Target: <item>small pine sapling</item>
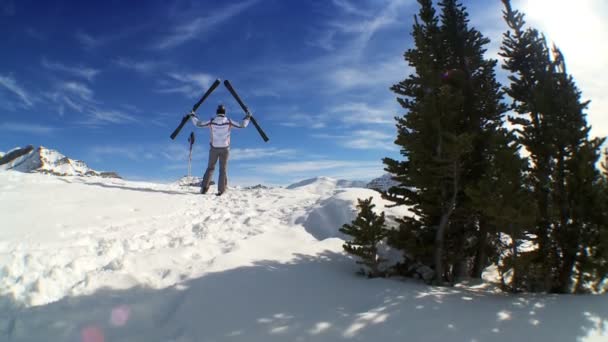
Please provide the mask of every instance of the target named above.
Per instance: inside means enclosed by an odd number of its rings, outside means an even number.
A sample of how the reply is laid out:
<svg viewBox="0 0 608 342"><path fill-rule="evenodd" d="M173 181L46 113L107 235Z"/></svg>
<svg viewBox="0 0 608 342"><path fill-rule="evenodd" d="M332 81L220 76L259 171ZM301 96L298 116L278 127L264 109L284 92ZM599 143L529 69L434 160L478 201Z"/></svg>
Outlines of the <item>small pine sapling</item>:
<svg viewBox="0 0 608 342"><path fill-rule="evenodd" d="M345 224L340 228L340 232L352 236L352 240L346 242L343 246L345 251L360 258L357 263L363 265L362 272L371 278L374 277L386 276L386 270L382 270L382 264L387 261L378 255L378 244L387 237L388 231L385 225L385 216L383 211L379 216L372 210L375 206L372 202L372 197L363 200L359 199L357 207L359 210L358 216L349 224Z"/></svg>

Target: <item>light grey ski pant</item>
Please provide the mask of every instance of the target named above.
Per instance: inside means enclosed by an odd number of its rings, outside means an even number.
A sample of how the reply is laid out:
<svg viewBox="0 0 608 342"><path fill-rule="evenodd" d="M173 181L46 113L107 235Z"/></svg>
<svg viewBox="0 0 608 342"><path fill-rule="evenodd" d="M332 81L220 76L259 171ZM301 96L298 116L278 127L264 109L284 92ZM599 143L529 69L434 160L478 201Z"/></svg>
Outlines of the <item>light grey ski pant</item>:
<svg viewBox="0 0 608 342"><path fill-rule="evenodd" d="M227 185L227 165L229 154L229 147L223 147L221 148L210 146L208 166L204 175L203 181L201 187L201 192L206 193L210 185L211 180L213 177L215 166L219 158L220 166L219 170L218 191L219 193L223 193L226 189Z"/></svg>

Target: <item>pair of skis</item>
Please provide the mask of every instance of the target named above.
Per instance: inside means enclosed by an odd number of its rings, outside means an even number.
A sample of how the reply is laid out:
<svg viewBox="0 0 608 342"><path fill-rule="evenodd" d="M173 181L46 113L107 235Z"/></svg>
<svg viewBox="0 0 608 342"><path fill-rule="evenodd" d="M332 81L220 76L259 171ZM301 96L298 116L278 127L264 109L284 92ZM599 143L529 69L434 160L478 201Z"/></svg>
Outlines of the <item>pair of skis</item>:
<svg viewBox="0 0 608 342"><path fill-rule="evenodd" d="M255 119L252 115L247 106L245 105L228 80L224 80L224 84L228 90L239 104L245 113L249 116L251 121L264 141L267 142L269 139L259 125ZM196 112L198 108L214 90L218 87L221 82L220 79L216 79L209 89L207 90L198 102L194 105L192 109L192 113ZM175 138L179 133L190 117L191 116L187 115L183 117L181 122L171 135L171 139L175 139Z"/></svg>

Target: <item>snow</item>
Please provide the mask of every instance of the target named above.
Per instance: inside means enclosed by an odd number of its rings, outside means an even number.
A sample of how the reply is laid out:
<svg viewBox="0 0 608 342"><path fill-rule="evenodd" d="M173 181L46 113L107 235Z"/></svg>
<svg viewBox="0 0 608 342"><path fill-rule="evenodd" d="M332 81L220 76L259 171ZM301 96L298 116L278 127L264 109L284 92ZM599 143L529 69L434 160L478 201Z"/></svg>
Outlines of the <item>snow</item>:
<svg viewBox="0 0 608 342"><path fill-rule="evenodd" d="M366 279L355 274L359 266L344 253L337 229L353 217L357 198L373 197L380 211L385 203L372 190L338 187L336 182L324 178L293 188L231 188L221 197L197 194L197 188L171 184L167 185L94 177L66 177L2 171L0 177L0 341L73 341L84 342L121 341L513 341L608 341L608 301L606 296L511 295L498 292L486 284L464 285L453 288L430 287L410 279ZM404 209L391 208L391 215L402 215Z"/></svg>

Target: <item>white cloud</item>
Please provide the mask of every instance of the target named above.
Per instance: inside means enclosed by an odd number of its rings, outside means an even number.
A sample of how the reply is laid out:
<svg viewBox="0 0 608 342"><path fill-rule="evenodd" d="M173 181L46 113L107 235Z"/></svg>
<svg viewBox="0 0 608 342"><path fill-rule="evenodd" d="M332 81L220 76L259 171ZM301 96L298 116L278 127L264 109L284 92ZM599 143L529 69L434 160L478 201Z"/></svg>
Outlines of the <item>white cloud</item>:
<svg viewBox="0 0 608 342"><path fill-rule="evenodd" d="M264 174L287 175L293 180L318 176L328 176L337 178L354 179L370 179L383 173L383 165L380 160L376 161L334 160L311 160L307 161L274 163L265 163L259 166L250 166L251 169L258 170Z"/></svg>
<svg viewBox="0 0 608 342"><path fill-rule="evenodd" d="M257 159L280 158L288 158L296 156L296 151L292 149L266 148L236 148L230 150L230 159L236 161Z"/></svg>
<svg viewBox="0 0 608 342"><path fill-rule="evenodd" d="M389 0L383 2L379 9L362 9L358 8L353 2L347 1L334 1L334 4L348 14L354 14L356 18L341 19L334 21L329 24L329 30L342 34L350 35L352 38L348 45L348 52L352 57L356 58L360 57L370 41L377 32L383 29L399 23L398 19L402 7L412 2L408 0Z"/></svg>
<svg viewBox="0 0 608 342"><path fill-rule="evenodd" d="M50 70L63 72L74 76L83 78L89 81L93 81L96 75L100 73L100 70L87 67L81 65L77 66L68 66L60 63L48 61L46 58L43 58L41 63L43 67Z"/></svg>
<svg viewBox="0 0 608 342"><path fill-rule="evenodd" d="M100 161L109 156L113 159L116 157L127 159L133 161L138 161L142 159L141 151L136 151L129 147L107 146L95 146L89 149L89 154L92 155L92 159L96 161Z"/></svg>
<svg viewBox="0 0 608 342"><path fill-rule="evenodd" d="M15 79L10 76L6 76L0 75L0 86L3 87L18 97L23 103L27 107L32 107L34 102L31 96L22 87L18 85Z"/></svg>
<svg viewBox="0 0 608 342"><path fill-rule="evenodd" d="M324 171L357 167L363 165L369 166L369 162L334 160L313 160L311 161L285 162L268 164L266 167L267 172L277 174L300 173L307 173L311 171Z"/></svg>
<svg viewBox="0 0 608 342"><path fill-rule="evenodd" d="M383 87L388 90L393 85L404 79L412 70L406 63L401 55L377 62L370 61L360 64L355 64L348 66L338 66L331 72L326 75L332 86L338 90L347 90L364 87Z"/></svg>
<svg viewBox="0 0 608 342"><path fill-rule="evenodd" d="M190 21L185 24L181 24L174 28L172 33L165 37L157 44L156 48L163 49L174 48L198 37L215 27L238 15L245 10L254 4L259 0L250 0L239 3L232 4L204 17L200 17Z"/></svg>
<svg viewBox="0 0 608 342"><path fill-rule="evenodd" d="M328 125L326 124L327 118L323 117L323 115L319 115L307 114L298 112L292 113L287 112L282 115L273 115L279 121L279 125L286 127L303 127L307 128L318 129L324 128Z"/></svg>
<svg viewBox="0 0 608 342"><path fill-rule="evenodd" d="M24 133L46 135L51 133L56 129L52 127L37 124L33 124L15 123L7 122L0 124L0 131L8 131Z"/></svg>
<svg viewBox="0 0 608 342"><path fill-rule="evenodd" d="M369 12L359 8L354 5L351 1L345 0L332 0L333 4L344 12L346 13L355 15L363 17L367 17L371 14Z"/></svg>
<svg viewBox="0 0 608 342"><path fill-rule="evenodd" d="M4 16L14 16L16 13L16 8L14 0L7 0L3 1L0 1L0 13Z"/></svg>
<svg viewBox="0 0 608 342"><path fill-rule="evenodd" d="M394 143L395 135L380 131L374 130L356 130L343 135L333 134L314 134L313 137L317 138L330 140L344 147L352 149L369 150L379 150L394 151L399 150Z"/></svg>
<svg viewBox="0 0 608 342"><path fill-rule="evenodd" d="M192 98L202 95L203 90L207 89L215 79L213 76L203 73L193 73L171 72L166 74L170 80L162 80L163 88L157 89L157 92L162 93L179 93Z"/></svg>
<svg viewBox="0 0 608 342"><path fill-rule="evenodd" d="M349 124L371 124L392 125L396 124L394 118L398 114L399 106L396 101L392 101L389 103L385 102L376 107L373 108L370 104L362 102L346 102L335 106L329 109L333 116L338 116L342 122Z"/></svg>
<svg viewBox="0 0 608 342"><path fill-rule="evenodd" d="M134 117L122 111L116 110L96 108L92 108L89 112L89 118L82 123L89 125L95 125L111 123L112 124L122 124L136 121Z"/></svg>
<svg viewBox="0 0 608 342"><path fill-rule="evenodd" d="M76 39L87 49L92 49L102 45L105 44L105 40L97 38L94 37L84 32L80 31L78 31L75 35Z"/></svg>
<svg viewBox="0 0 608 342"><path fill-rule="evenodd" d="M81 83L69 81L70 82L62 82L59 87L64 91L72 94L77 96L81 99L87 101L92 101L93 97L93 91L86 85Z"/></svg>
<svg viewBox="0 0 608 342"><path fill-rule="evenodd" d="M98 35L94 36L83 31L79 30L75 33L75 37L85 50L92 50L117 41L133 36L146 29L152 26L149 24L135 26L131 25L126 28L118 29L111 33L102 35Z"/></svg>
<svg viewBox="0 0 608 342"><path fill-rule="evenodd" d="M82 118L76 123L89 126L97 126L105 124L122 124L134 122L136 121L134 117L123 110L116 109L106 106L95 98L94 91L85 84L73 81L63 81L57 83L52 91L43 93L47 100L55 104L60 115L64 115L68 108L79 113L83 113Z"/></svg>
<svg viewBox="0 0 608 342"><path fill-rule="evenodd" d="M162 67L168 65L168 63L161 62L148 60L149 61L136 61L125 58L118 58L113 62L117 65L123 68L132 70L141 73L145 74L150 73L156 71Z"/></svg>

